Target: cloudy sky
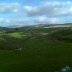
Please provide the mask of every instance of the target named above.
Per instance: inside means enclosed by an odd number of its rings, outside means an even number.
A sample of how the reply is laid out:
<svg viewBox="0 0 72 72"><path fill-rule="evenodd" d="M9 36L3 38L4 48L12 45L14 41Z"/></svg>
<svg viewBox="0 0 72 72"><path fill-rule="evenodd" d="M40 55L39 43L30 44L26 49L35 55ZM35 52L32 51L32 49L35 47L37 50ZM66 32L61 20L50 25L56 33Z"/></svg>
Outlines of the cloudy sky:
<svg viewBox="0 0 72 72"><path fill-rule="evenodd" d="M0 26L4 26L17 25L29 25L40 24L40 23L47 24L45 23L49 24L53 24L66 23L71 23L72 21L72 1L70 0L0 0Z"/></svg>

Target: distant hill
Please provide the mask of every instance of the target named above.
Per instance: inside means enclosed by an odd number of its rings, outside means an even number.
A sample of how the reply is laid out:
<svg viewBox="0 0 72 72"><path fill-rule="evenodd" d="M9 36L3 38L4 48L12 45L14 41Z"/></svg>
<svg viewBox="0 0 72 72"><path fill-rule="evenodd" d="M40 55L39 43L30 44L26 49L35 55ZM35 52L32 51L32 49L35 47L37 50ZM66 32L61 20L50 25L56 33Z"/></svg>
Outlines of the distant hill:
<svg viewBox="0 0 72 72"><path fill-rule="evenodd" d="M19 47L28 48L40 48L42 46L44 48L48 48L48 46L54 44L61 43L65 42L63 43L72 43L72 28L70 27L71 28L67 27L66 28L64 27L60 28L62 27L58 28L45 28L47 29L41 28L27 27L23 27L19 28L3 28L3 30L7 31L0 34L0 48L3 49L15 49Z"/></svg>

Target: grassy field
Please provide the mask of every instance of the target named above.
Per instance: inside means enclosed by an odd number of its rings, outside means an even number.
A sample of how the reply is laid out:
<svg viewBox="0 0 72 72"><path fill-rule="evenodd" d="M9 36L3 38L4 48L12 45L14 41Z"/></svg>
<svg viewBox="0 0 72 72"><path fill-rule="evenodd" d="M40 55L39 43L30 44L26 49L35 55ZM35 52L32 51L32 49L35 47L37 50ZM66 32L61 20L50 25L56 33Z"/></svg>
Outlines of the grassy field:
<svg viewBox="0 0 72 72"><path fill-rule="evenodd" d="M11 33L1 33L0 36L0 72L55 72L59 70L65 66L69 66L72 67L72 29L70 28L56 28L46 29L46 30L42 28L40 29L27 29L23 31L23 30L18 32L18 31ZM41 35L41 33L49 33L46 35ZM21 48L22 48L22 51L16 50L20 48Z"/></svg>

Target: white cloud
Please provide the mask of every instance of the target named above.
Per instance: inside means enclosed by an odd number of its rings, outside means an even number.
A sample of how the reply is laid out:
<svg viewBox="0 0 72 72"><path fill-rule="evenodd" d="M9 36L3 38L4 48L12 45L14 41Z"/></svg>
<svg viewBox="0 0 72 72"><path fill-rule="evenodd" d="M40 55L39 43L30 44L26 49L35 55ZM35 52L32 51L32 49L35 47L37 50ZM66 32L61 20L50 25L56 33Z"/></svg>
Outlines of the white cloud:
<svg viewBox="0 0 72 72"><path fill-rule="evenodd" d="M46 21L47 17L45 16L39 16L38 19L40 22Z"/></svg>
<svg viewBox="0 0 72 72"><path fill-rule="evenodd" d="M62 19L56 18L51 18L50 21L50 23L54 24L63 23L61 20Z"/></svg>
<svg viewBox="0 0 72 72"><path fill-rule="evenodd" d="M17 25L22 26L23 24L23 26L27 25L25 26L30 25L34 25L36 23L32 20L30 19L32 18L27 18L27 20L25 16L25 18L21 17L23 18L19 17L15 17L13 18L0 18L0 26L4 26Z"/></svg>
<svg viewBox="0 0 72 72"><path fill-rule="evenodd" d="M5 18L0 18L0 21L3 21L4 19Z"/></svg>
<svg viewBox="0 0 72 72"><path fill-rule="evenodd" d="M72 12L71 10L71 6L72 2L70 1L60 2L62 1L47 1L45 2L41 5L36 7L28 6L24 6L24 10L27 14L29 16L35 16L39 15L37 16L44 15L51 17L58 16L63 15L61 16L66 15L70 15L68 14Z"/></svg>
<svg viewBox="0 0 72 72"><path fill-rule="evenodd" d="M7 23L10 23L11 22L10 19L5 19L6 24Z"/></svg>
<svg viewBox="0 0 72 72"><path fill-rule="evenodd" d="M20 9L20 4L18 3L0 3L0 13L7 13L18 12Z"/></svg>
<svg viewBox="0 0 72 72"><path fill-rule="evenodd" d="M23 6L22 11L25 13L23 14L30 15L34 15L32 14L37 13L38 9L38 7L28 6Z"/></svg>
<svg viewBox="0 0 72 72"><path fill-rule="evenodd" d="M55 18L52 17L52 18L45 16L38 16L40 17L36 17L36 19L35 19L37 23L46 24L60 24L64 23L64 20L60 18L57 17Z"/></svg>
<svg viewBox="0 0 72 72"><path fill-rule="evenodd" d="M35 21L39 23L63 23L67 21L65 21L66 17L66 16L70 16L71 17L72 16L72 2L71 1L67 1L55 0L42 0L44 1L39 4L41 5L35 6L31 6L27 5L25 6L21 5L18 3L0 3L0 13L16 13L16 16L15 17L11 19L10 17L10 19L6 19L0 18L0 22L3 22L5 25L5 23L12 24L27 24L31 23L29 24L33 23L33 25ZM70 17L70 22L71 20L72 18L71 18ZM26 19L27 17L27 21Z"/></svg>
<svg viewBox="0 0 72 72"><path fill-rule="evenodd" d="M36 18L37 21L43 23L64 23L66 18L64 17L68 16L72 16L72 1L68 1L54 0L45 0L38 6L24 6L23 9L27 16L30 17ZM63 17L63 18L62 19L62 17Z"/></svg>
<svg viewBox="0 0 72 72"><path fill-rule="evenodd" d="M29 11L33 11L34 9L34 7L30 6L24 6L24 10Z"/></svg>

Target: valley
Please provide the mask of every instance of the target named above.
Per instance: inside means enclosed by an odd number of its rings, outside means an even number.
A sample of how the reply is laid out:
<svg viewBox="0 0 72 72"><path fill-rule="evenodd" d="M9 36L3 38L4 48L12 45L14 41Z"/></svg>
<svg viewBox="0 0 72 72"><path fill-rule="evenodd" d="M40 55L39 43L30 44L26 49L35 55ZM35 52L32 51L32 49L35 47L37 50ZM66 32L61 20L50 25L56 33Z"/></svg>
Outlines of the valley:
<svg viewBox="0 0 72 72"><path fill-rule="evenodd" d="M39 27L33 26L27 27L11 28L1 28L0 35L0 72L57 72L62 68L65 66L69 66L72 67L72 27L71 25L69 26L70 25L66 26L68 25L61 27L63 26L50 26L50 27L46 25L47 26L43 25L45 26L41 25L43 26L37 26Z"/></svg>

